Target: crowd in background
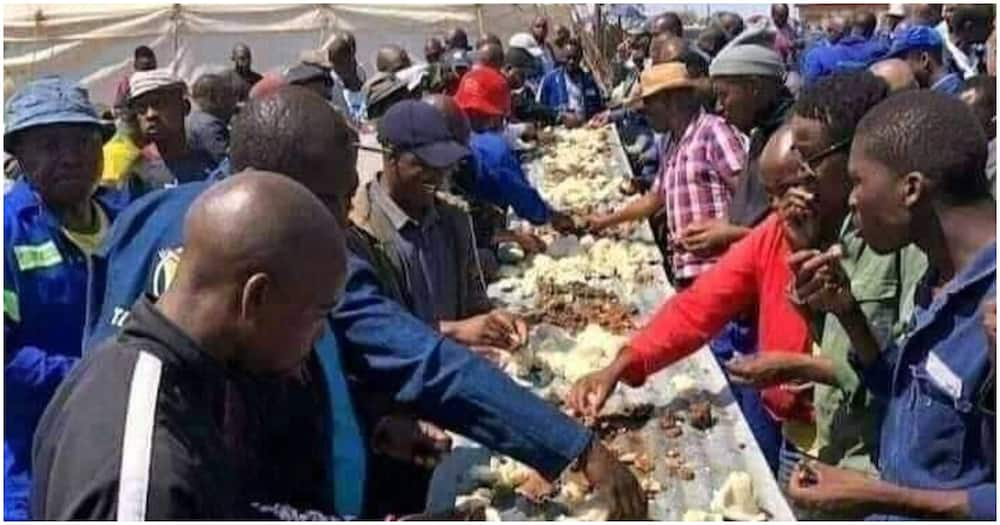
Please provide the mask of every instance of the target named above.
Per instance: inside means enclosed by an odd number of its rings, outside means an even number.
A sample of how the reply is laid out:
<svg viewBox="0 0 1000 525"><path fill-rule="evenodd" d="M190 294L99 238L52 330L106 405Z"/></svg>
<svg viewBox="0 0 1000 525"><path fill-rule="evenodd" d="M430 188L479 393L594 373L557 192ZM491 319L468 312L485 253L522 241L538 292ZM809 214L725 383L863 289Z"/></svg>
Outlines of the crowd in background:
<svg viewBox="0 0 1000 525"><path fill-rule="evenodd" d="M132 73L116 87L113 107L99 111L81 87L57 76L34 79L16 92L5 106L4 287L5 366L4 509L5 519L376 519L422 513L431 470L450 447L447 429L521 461L550 481L575 468L606 498L613 518L646 518L646 499L636 479L586 426L510 380L493 362L525 345L529 328L521 318L490 303L485 286L496 277L498 245L515 242L529 255L546 250L540 237L508 223L509 215L565 233L602 235L618 224L648 220L676 294L631 338L612 364L579 380L565 402L578 416L595 416L618 384L639 385L650 375L709 344L767 461L803 518L922 518L995 520L995 13L992 5L893 4L880 21L873 12L826 19L820 33L791 19L787 4L773 4L768 17L719 12L697 36L687 39L681 17L669 12L627 30L605 80L591 73L579 35L542 17L507 40L486 33L473 43L461 27L427 39L420 62L392 42L380 47L371 73L357 62L355 34L339 33L324 49L306 51L280 73L255 73L250 42L232 47L233 70L203 75L189 86L162 67L149 47L135 48ZM622 181L623 201L611 213L580 216L547 203L521 168L522 153L556 127L615 127L632 166Z"/></svg>

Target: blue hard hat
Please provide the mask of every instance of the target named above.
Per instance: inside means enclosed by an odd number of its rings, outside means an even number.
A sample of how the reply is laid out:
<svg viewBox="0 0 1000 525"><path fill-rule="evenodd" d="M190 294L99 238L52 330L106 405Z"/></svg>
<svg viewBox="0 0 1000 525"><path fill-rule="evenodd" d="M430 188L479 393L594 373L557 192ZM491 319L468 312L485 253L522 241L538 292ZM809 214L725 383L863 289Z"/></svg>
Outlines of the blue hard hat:
<svg viewBox="0 0 1000 525"><path fill-rule="evenodd" d="M456 141L443 116L436 108L425 102L412 100L397 102L388 110L378 123L378 135L380 142L398 151L411 152L428 165L435 168L444 168L456 163L471 152Z"/></svg>
<svg viewBox="0 0 1000 525"><path fill-rule="evenodd" d="M940 34L933 28L925 26L910 26L901 31L894 33L891 47L884 58L899 58L909 52L919 50L926 50L939 51L943 49L944 43Z"/></svg>

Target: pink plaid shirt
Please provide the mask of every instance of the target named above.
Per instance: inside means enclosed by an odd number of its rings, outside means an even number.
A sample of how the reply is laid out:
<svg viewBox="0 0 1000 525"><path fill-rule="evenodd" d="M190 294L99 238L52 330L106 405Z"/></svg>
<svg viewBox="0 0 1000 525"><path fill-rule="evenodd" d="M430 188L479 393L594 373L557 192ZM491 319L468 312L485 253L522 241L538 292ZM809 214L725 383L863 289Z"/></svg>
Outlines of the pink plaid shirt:
<svg viewBox="0 0 1000 525"><path fill-rule="evenodd" d="M745 168L747 161L747 141L745 136L729 124L721 117L702 111L690 124L679 141L673 141L663 158L658 190L663 192L667 216L667 226L673 249L672 265L676 276L682 279L693 279L713 265L718 257L703 258L684 251L675 240L681 231L689 225L711 219L726 219L737 176Z"/></svg>

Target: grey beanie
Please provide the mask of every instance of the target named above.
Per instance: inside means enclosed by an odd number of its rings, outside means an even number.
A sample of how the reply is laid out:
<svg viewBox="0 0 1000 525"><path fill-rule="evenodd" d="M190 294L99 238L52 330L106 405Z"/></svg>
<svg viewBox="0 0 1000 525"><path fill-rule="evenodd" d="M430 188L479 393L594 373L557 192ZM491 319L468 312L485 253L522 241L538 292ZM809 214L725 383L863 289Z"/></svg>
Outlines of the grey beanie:
<svg viewBox="0 0 1000 525"><path fill-rule="evenodd" d="M779 55L771 48L755 44L744 44L740 45L728 46L719 53L711 63L709 69L710 77L725 76L767 76L783 78L786 71L785 64Z"/></svg>

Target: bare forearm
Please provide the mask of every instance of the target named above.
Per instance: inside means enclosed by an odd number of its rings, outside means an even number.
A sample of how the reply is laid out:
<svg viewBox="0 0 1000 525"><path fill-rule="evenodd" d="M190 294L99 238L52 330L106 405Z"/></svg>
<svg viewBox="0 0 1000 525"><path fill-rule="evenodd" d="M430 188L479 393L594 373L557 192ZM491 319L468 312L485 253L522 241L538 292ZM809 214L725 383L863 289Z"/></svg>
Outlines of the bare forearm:
<svg viewBox="0 0 1000 525"><path fill-rule="evenodd" d="M970 517L970 509L967 492L962 490L927 490L908 488L884 482L877 482L871 490L871 500L873 512L893 514L916 518L961 519L966 519Z"/></svg>
<svg viewBox="0 0 1000 525"><path fill-rule="evenodd" d="M795 359L791 366L789 374L789 379L800 380L808 382L814 382L832 386L840 386L835 373L833 361L825 356L799 355Z"/></svg>
<svg viewBox="0 0 1000 525"><path fill-rule="evenodd" d="M624 223L633 222L649 218L655 214L663 205L662 198L658 192L650 191L645 194L641 197L630 202L623 208L608 216L609 227Z"/></svg>

